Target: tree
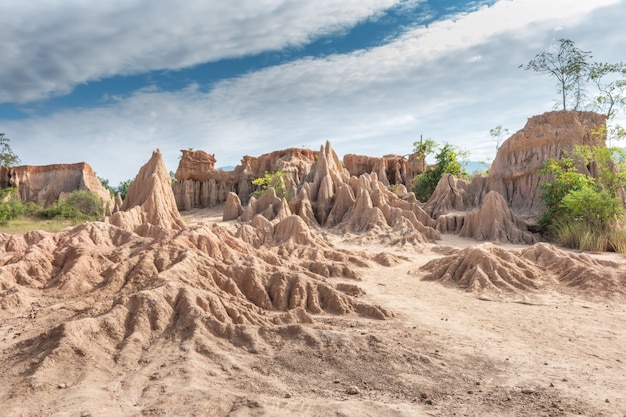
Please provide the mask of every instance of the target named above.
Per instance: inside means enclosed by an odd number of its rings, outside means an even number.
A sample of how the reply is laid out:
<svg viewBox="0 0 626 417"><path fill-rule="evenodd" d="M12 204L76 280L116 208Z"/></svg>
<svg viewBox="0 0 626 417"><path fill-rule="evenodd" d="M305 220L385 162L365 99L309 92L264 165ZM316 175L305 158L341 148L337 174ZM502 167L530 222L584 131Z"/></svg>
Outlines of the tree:
<svg viewBox="0 0 626 417"><path fill-rule="evenodd" d="M9 143L10 142L9 138L5 137L5 133L0 133L0 167L9 167L14 166L20 164L20 160L18 156L14 153Z"/></svg>
<svg viewBox="0 0 626 417"><path fill-rule="evenodd" d="M116 191L115 190L114 188L110 186L109 181L108 179L101 177L97 177L103 187L108 190L111 196L114 196Z"/></svg>
<svg viewBox="0 0 626 417"><path fill-rule="evenodd" d="M417 141L413 143L413 153L419 153L425 156L432 154L436 150L438 146L436 142L430 138L423 140L420 135L420 140L418 143Z"/></svg>
<svg viewBox="0 0 626 417"><path fill-rule="evenodd" d="M593 110L606 115L608 119L612 119L619 110L626 106L626 64L622 62L613 64L605 63L595 63L591 64L589 72L589 80L597 89L598 95L594 97L591 104Z"/></svg>
<svg viewBox="0 0 626 417"><path fill-rule="evenodd" d="M509 135L509 129L507 128L503 128L503 125L499 125L494 128L490 129L489 133L490 133L491 137L496 141L496 150L498 150L502 143L504 138Z"/></svg>
<svg viewBox="0 0 626 417"><path fill-rule="evenodd" d="M520 65L520 68L546 74L556 79L557 83L557 92L561 95L562 109L567 111L569 106L571 110L577 110L582 103L584 94L584 85L587 79L590 65L588 60L592 57L591 52L582 50L574 46L574 42L568 39L560 39L558 49L550 51L545 51L541 52L525 65Z"/></svg>
<svg viewBox="0 0 626 417"><path fill-rule="evenodd" d="M440 148L438 153L435 155L436 165L417 175L414 179L413 190L418 200L425 202L429 200L441 178L447 173L459 176L463 174L463 168L459 159L467 158L468 152L456 146L446 143Z"/></svg>
<svg viewBox="0 0 626 417"><path fill-rule="evenodd" d="M129 179L124 181L120 182L117 188L117 192L119 193L122 200L124 200L128 192L128 191L134 180L133 179Z"/></svg>

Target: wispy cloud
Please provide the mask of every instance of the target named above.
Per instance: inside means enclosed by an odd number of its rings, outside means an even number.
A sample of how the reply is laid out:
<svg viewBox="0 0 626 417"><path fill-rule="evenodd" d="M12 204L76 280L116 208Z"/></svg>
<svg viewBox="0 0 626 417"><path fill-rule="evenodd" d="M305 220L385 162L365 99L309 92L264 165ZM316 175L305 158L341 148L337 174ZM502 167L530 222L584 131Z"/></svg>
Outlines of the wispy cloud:
<svg viewBox="0 0 626 417"><path fill-rule="evenodd" d="M219 165L235 165L244 154L253 155L293 146L317 147L329 139L339 154L358 153L371 155L406 154L420 134L471 149L474 159L486 159L495 153L495 143L491 143L488 130L501 123L513 132L522 127L528 117L550 109L554 90L551 80L519 69L518 65L527 61L558 37L569 37L583 48L593 50L599 60L626 61L623 31L617 30L626 17L625 2L607 0L588 2L527 0L522 1L501 1L491 7L480 7L471 13L459 14L426 27L415 27L386 45L348 54L298 60L221 82L207 92L195 85L177 92L141 91L103 107L79 111L66 111L44 117L6 123L7 133L11 138L21 138L14 147L25 163L47 163L86 160L114 183L132 176L154 148L162 148L169 169L175 170L180 149L191 147L215 153Z"/></svg>
<svg viewBox="0 0 626 417"><path fill-rule="evenodd" d="M24 1L8 0L0 3L0 44L2 52L2 64L0 68L0 102L25 102L40 99L50 95L67 93L78 84L111 76L133 74L152 70L169 69L174 70L224 58L236 57L305 44L318 37L342 30L399 2L401 0L241 0L236 2L222 1L188 0L183 2L146 0L87 2L80 0L67 0L60 2L41 0Z"/></svg>

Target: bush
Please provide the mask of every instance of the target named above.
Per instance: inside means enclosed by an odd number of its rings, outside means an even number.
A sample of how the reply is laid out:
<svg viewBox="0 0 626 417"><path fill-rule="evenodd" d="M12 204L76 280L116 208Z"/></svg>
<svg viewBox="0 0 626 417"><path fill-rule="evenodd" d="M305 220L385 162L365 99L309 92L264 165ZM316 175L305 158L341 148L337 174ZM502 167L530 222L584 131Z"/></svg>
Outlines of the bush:
<svg viewBox="0 0 626 417"><path fill-rule="evenodd" d="M281 170L274 173L265 172L263 177L256 178L251 183L259 188L252 195L259 197L265 194L268 188L272 188L275 190L277 197L282 198L289 199L288 193L286 189L284 177L285 177L285 172Z"/></svg>
<svg viewBox="0 0 626 417"><path fill-rule="evenodd" d="M540 224L546 227L559 244L571 248L590 251L601 251L612 250L623 252L626 248L626 232L620 222L625 212L622 200L618 198L619 192L626 184L623 167L623 154L613 149L578 146L572 154L573 158L551 159L546 162L540 174L552 176L552 181L539 185L544 191L542 197L547 209L540 219ZM584 168L597 174L596 179L579 171L577 167Z"/></svg>
<svg viewBox="0 0 626 417"><path fill-rule="evenodd" d="M0 191L0 225L5 225L9 221L14 219L18 217L26 211L26 207L22 204L21 200L17 196L15 188L7 188Z"/></svg>
<svg viewBox="0 0 626 417"><path fill-rule="evenodd" d="M79 190L72 192L65 198L47 208L39 210L35 215L42 218L53 219L58 218L79 221L101 220L104 216L105 208L103 200L94 193L86 190Z"/></svg>
<svg viewBox="0 0 626 417"><path fill-rule="evenodd" d="M440 179L447 173L453 174L458 177L464 175L463 170L458 158L466 156L467 152L449 144L444 144L435 157L437 163L435 166L416 176L413 181L413 191L420 202L427 202L430 198L435 190Z"/></svg>
<svg viewBox="0 0 626 417"><path fill-rule="evenodd" d="M607 231L615 220L623 214L622 203L620 199L613 197L607 192L603 190L597 191L588 186L581 189L572 191L563 197L560 205L565 219L584 223L600 231Z"/></svg>

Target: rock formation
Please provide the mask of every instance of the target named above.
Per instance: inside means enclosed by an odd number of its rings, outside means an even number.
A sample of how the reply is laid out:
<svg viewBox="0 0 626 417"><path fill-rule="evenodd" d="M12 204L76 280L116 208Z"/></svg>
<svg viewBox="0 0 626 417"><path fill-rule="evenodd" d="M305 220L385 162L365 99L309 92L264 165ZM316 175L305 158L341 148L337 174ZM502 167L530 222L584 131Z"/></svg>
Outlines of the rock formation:
<svg viewBox="0 0 626 417"><path fill-rule="evenodd" d="M180 181L189 179L201 182L208 180L214 172L216 160L214 154L209 154L201 150L194 151L190 150L181 150L182 156L175 175L176 180Z"/></svg>
<svg viewBox="0 0 626 417"><path fill-rule="evenodd" d="M308 227L322 227L344 233L371 233L393 244L406 243L422 243L439 239L439 234L434 228L436 224L423 210L412 193L407 193L403 186L399 191L404 192L402 198L389 190L378 178L376 173L353 176L343 166L328 142L320 150L318 159L298 186L297 193L286 205L271 189L258 200L253 197L243 211L241 217L241 221L249 221L260 214L270 220L281 220L290 215L299 216ZM226 209L230 220L238 210L238 202L233 197Z"/></svg>
<svg viewBox="0 0 626 417"><path fill-rule="evenodd" d="M547 179L540 178L539 173L545 161L551 158L559 158L571 151L578 145L604 146L605 136L594 132L602 131L606 118L602 115L589 112L557 111L530 118L525 127L506 140L499 149L488 176L475 176L470 184L447 175L443 177L425 207L425 211L436 220L438 230L444 233L454 233L480 240L530 244L537 241L537 237L531 234L529 230L535 227L536 220L545 208L541 199L542 191L538 185ZM579 167L588 174L593 175L593 167Z"/></svg>
<svg viewBox="0 0 626 417"><path fill-rule="evenodd" d="M261 155L260 157L244 156L241 164L232 171L215 170L214 166L216 161L214 156L201 151L184 151L175 176L177 181L172 185L177 205L180 210L211 207L225 203L230 192L236 194L243 205L247 204L251 195L257 188L251 181L262 176L266 173L285 172L286 188L293 195L296 186L307 173L317 156L317 152L306 149L290 148Z"/></svg>
<svg viewBox="0 0 626 417"><path fill-rule="evenodd" d="M422 173L426 168L426 163L423 154L419 153L414 153L405 158L404 156L392 155L386 155L381 158L350 154L344 155L343 160L344 166L352 176L358 177L363 174L371 174L376 173L379 180L385 185L393 185L402 184L410 189L413 178L418 174Z"/></svg>
<svg viewBox="0 0 626 417"><path fill-rule="evenodd" d="M528 227L526 223L514 214L507 205L502 195L494 191L490 191L484 198L481 207L468 213L465 217L460 232L460 236L472 238L481 241L492 241L517 244L532 244L538 241L537 237L527 231Z"/></svg>
<svg viewBox="0 0 626 417"><path fill-rule="evenodd" d="M510 208L519 215L537 218L545 208L541 200L542 191L538 186L544 180L540 179L539 174L544 162L551 158L560 158L567 152L572 151L576 145L605 146L605 134L594 133L602 130L606 123L606 116L591 112L557 111L531 117L523 129L517 132L501 145L493 162L485 184L478 194L483 195L490 191L496 191L502 195Z"/></svg>
<svg viewBox="0 0 626 417"><path fill-rule="evenodd" d="M129 189L120 211L113 214L108 220L112 224L129 231L136 231L141 227L145 228L147 225L156 226L163 229L180 229L184 227L184 222L177 209L171 185L171 179L159 150L156 150L149 161L142 167Z"/></svg>
<svg viewBox="0 0 626 417"><path fill-rule="evenodd" d="M33 202L38 204L49 205L57 201L70 192L80 190L88 190L99 196L104 202L108 212L112 212L115 206L115 202L109 191L104 188L89 164L83 162L72 164L60 164L41 166L33 166L29 165L14 167L6 167L0 168L0 188L15 187L20 199L25 202Z"/></svg>

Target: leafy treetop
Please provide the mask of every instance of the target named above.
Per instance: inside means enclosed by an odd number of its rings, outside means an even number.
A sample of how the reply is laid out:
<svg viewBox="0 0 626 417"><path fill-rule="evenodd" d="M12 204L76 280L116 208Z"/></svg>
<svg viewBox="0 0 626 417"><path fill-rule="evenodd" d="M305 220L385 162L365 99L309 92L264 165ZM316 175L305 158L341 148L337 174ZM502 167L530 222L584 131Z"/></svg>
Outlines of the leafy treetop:
<svg viewBox="0 0 626 417"><path fill-rule="evenodd" d="M10 140L5 135L5 133L0 133L0 167L9 167L21 164L20 163L20 159L13 151L10 145Z"/></svg>

